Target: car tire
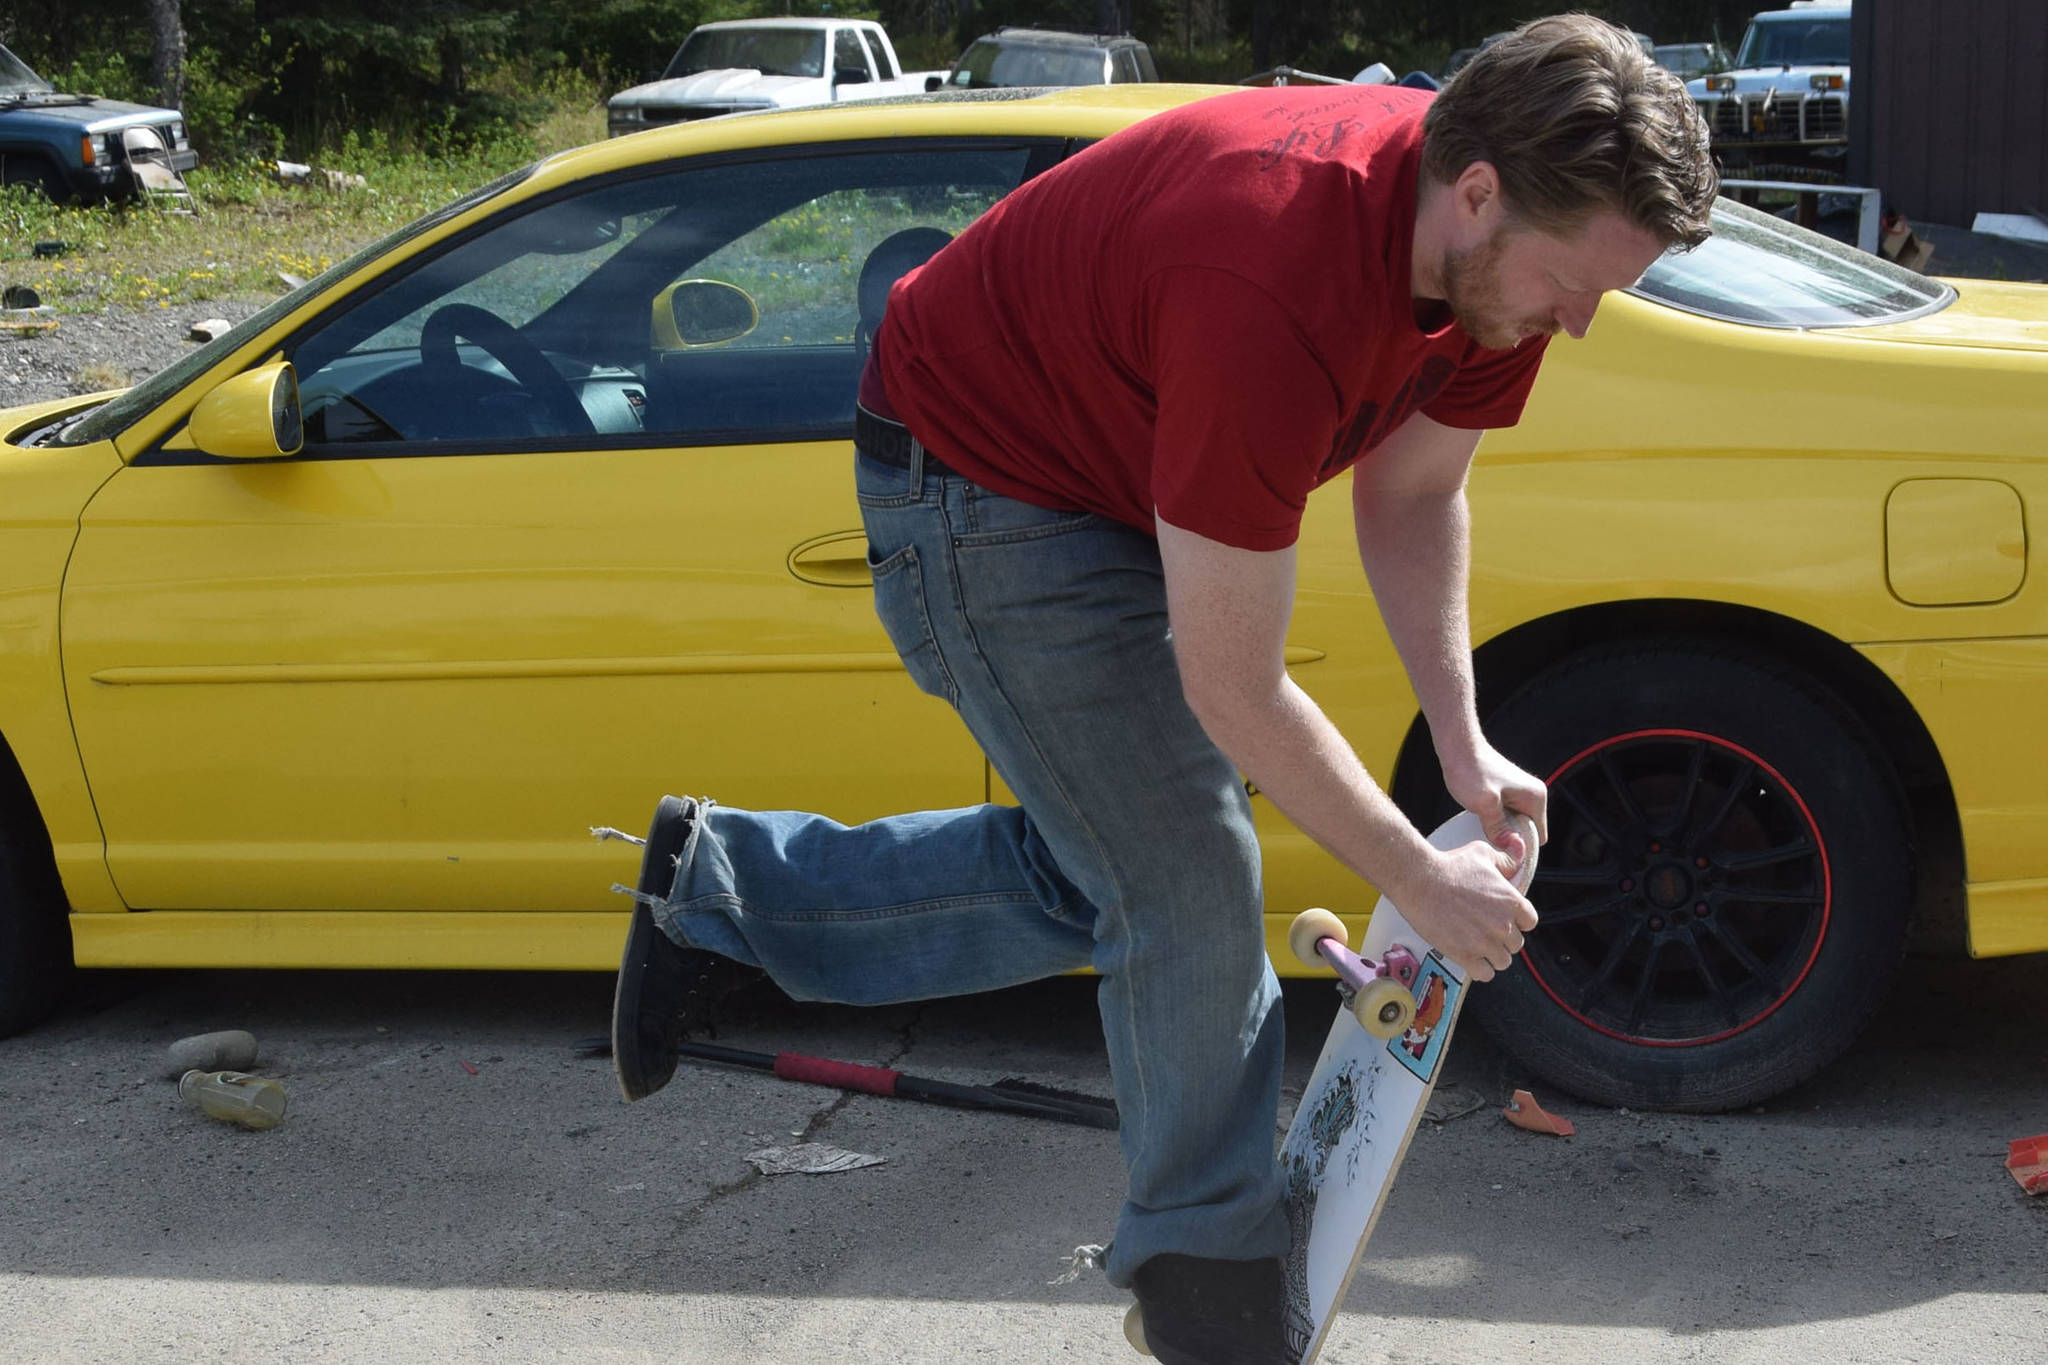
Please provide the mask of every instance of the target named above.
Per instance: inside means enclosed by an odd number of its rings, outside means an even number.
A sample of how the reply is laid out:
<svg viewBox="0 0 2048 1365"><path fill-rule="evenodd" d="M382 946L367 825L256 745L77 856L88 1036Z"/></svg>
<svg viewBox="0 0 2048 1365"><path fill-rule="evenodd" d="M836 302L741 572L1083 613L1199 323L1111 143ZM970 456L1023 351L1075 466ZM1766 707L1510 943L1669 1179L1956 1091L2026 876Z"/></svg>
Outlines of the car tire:
<svg viewBox="0 0 2048 1365"><path fill-rule="evenodd" d="M1480 1021L1515 1060L1551 1083L1602 1105L1712 1112L1755 1104L1804 1080L1847 1048L1885 998L1904 954L1914 878L1904 797L1869 730L1825 688L1769 656L1700 640L1672 639L1586 650L1543 670L1487 716L1488 737L1507 755L1550 783L1549 836L1530 895L1542 918L1513 969L1473 995Z"/></svg>
<svg viewBox="0 0 2048 1365"><path fill-rule="evenodd" d="M73 957L66 900L46 841L28 839L12 830L0 832L0 1037L12 1036L38 1023L56 1008L71 980Z"/></svg>

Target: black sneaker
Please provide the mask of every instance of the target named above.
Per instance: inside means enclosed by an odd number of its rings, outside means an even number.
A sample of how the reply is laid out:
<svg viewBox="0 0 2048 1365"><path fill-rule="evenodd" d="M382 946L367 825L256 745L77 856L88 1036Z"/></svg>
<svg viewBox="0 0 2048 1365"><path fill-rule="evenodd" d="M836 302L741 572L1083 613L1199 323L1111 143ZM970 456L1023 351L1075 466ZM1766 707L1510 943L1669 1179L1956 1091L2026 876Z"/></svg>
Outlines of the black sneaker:
<svg viewBox="0 0 2048 1365"><path fill-rule="evenodd" d="M1230 1261L1163 1252L1146 1260L1135 1273L1132 1287L1140 1309L1147 1347L1163 1365L1296 1365L1300 1352L1288 1348L1283 1322L1284 1276L1279 1257Z"/></svg>
<svg viewBox="0 0 2048 1365"><path fill-rule="evenodd" d="M620 1090L627 1101L642 1099L663 1087L673 1076L682 1042L690 1033L708 1030L711 1013L731 991L760 973L718 954L675 943L660 928L647 904L635 901L618 976L612 1025L612 1052ZM677 874L677 863L694 826L698 802L665 795L650 826L637 889L643 895L665 900Z"/></svg>

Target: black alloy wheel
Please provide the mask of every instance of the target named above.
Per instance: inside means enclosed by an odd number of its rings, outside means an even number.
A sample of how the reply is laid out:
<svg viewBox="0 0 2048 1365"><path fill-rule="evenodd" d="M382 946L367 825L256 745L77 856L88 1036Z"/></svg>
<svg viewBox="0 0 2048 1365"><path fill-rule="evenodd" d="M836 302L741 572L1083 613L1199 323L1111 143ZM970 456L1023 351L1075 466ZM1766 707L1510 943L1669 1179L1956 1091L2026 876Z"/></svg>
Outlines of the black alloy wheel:
<svg viewBox="0 0 2048 1365"><path fill-rule="evenodd" d="M1845 1049L1884 998L1902 956L1913 881L1903 796L1873 737L1846 708L1812 681L1766 656L1702 641L1676 639L1583 651L1540 673L1486 718L1492 742L1550 785L1549 836L1530 895L1542 920L1513 969L1473 995L1473 1009L1514 1058L1552 1083L1602 1104L1713 1111L1755 1103L1804 1079Z"/></svg>
<svg viewBox="0 0 2048 1365"><path fill-rule="evenodd" d="M1683 1046L1714 1042L1757 1025L1792 997L1827 937L1832 888L1826 848L1807 806L1786 780L1759 757L1720 737L1686 730L1649 730L1612 736L1548 774L1553 838L1532 889L1547 931L1532 941L1523 961L1552 1001L1587 1027L1642 1046Z"/></svg>

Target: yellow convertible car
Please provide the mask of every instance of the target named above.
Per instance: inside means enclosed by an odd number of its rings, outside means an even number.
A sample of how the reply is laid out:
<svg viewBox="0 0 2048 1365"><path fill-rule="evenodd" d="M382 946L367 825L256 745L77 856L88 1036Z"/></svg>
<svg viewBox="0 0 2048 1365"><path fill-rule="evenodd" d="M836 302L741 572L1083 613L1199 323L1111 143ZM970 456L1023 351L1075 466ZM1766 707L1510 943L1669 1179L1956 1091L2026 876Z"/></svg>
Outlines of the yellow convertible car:
<svg viewBox="0 0 2048 1365"><path fill-rule="evenodd" d="M49 1008L69 966L615 967L634 852L590 839L592 824L639 825L664 791L862 818L1005 797L953 714L912 686L874 618L849 465L853 381L902 242L956 232L1017 184L1150 111L1217 91L1149 85L989 99L961 96L712 120L562 154L482 189L345 262L133 390L0 412L0 788L0 1028L20 1030ZM1800 1080L1844 1048L1889 989L1908 943L1985 956L2048 949L2048 790L2038 701L2048 674L2048 589L2029 573L2028 511L2048 498L2048 292L2023 286L1931 281L1732 204L1712 241L1607 302L1588 340L1555 345L1522 425L1487 437L1473 479L1473 620L1483 707L1496 742L1553 784L1552 838L1533 894L1545 919L1520 965L1474 1003L1528 1067L1610 1103L1709 1108L1752 1102ZM1327 488L1309 509L1291 665L1418 822L1446 813L1432 753L1351 547L1347 489ZM1373 894L1264 809L1273 943L1304 904L1364 916Z"/></svg>

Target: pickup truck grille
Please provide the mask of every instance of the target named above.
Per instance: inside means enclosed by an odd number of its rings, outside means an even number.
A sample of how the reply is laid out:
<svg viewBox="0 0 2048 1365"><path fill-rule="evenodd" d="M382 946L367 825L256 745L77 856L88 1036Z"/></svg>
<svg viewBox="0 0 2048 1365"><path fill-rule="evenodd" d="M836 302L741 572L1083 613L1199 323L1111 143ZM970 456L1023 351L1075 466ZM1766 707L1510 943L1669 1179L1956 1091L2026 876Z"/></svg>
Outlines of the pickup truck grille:
<svg viewBox="0 0 2048 1365"><path fill-rule="evenodd" d="M1791 142L1838 142L1846 139L1846 102L1840 95L1802 96L1796 93L1770 92L1762 94L1704 100L1698 105L1716 141Z"/></svg>

